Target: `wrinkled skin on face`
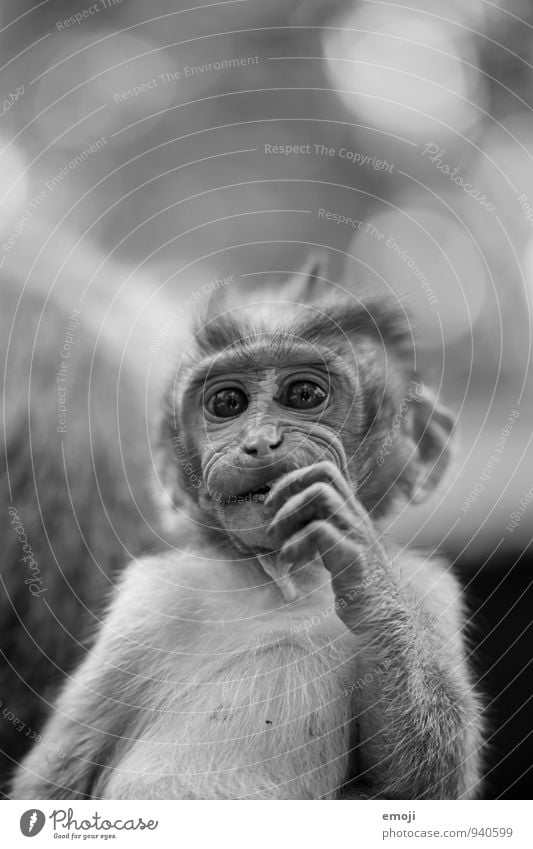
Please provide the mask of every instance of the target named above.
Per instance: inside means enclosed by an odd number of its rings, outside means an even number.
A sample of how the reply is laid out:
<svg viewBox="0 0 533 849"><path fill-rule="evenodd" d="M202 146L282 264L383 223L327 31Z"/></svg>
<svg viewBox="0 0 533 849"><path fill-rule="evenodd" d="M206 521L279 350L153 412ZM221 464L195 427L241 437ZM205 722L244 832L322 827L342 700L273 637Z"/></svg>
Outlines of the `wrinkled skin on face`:
<svg viewBox="0 0 533 849"><path fill-rule="evenodd" d="M277 542L267 535L267 528L273 516L267 499L273 484L289 472L327 459L348 475L346 455L339 434L342 425L341 410L332 399L335 393L325 370L291 367L284 364L240 375L240 383L247 393L248 406L241 415L219 423L205 415L203 424L206 436L202 457L206 490L201 503L214 513L218 521L241 546L252 551L269 551ZM324 386L324 400L317 409L302 410L285 406L282 401L285 387L300 383L303 387ZM207 396L210 391L209 381L204 389Z"/></svg>

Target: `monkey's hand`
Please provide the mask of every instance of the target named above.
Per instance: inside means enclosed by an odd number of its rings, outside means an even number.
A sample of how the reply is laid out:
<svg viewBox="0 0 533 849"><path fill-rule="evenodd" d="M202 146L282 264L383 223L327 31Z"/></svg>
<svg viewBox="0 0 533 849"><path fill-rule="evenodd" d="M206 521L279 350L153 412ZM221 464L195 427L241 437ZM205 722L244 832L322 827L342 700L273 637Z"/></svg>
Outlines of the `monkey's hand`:
<svg viewBox="0 0 533 849"><path fill-rule="evenodd" d="M318 551L325 566L331 574L333 589L338 602L338 614L351 630L359 617L354 615L359 605L359 597L369 577L377 569L381 571L387 567L387 556L368 513L353 492L350 484L332 462L324 461L314 465L293 471L282 477L272 488L267 503L275 516L269 527L269 534L280 546L280 557L288 562L301 563L310 559Z"/></svg>
<svg viewBox="0 0 533 849"><path fill-rule="evenodd" d="M366 684L357 690L359 735L359 781L354 789L365 793L363 782L374 798L428 798L451 799L475 797L479 773L479 708L469 680L459 629L460 622L459 587L442 565L429 561L400 562L383 546L369 515L337 468L332 463L324 462L287 474L273 486L269 498L273 510L272 535L284 560L302 563L317 551L331 576L336 600L335 610L347 628L359 638L358 675Z"/></svg>

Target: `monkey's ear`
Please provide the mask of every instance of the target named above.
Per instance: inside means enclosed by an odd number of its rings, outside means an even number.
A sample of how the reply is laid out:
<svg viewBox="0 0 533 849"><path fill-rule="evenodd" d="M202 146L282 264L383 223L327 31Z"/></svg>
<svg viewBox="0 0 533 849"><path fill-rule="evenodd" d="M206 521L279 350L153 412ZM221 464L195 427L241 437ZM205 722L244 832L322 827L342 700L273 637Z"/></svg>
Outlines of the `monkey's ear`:
<svg viewBox="0 0 533 849"><path fill-rule="evenodd" d="M417 383L417 393L412 405L412 415L409 427L409 437L416 445L416 454L411 462L410 489L410 497L415 504L425 500L440 482L451 459L451 439L455 424L455 419L452 413L438 402L434 393L425 386L419 391Z"/></svg>
<svg viewBox="0 0 533 849"><path fill-rule="evenodd" d="M326 252L317 250L311 253L301 268L290 276L287 281L283 283L282 292L284 300L299 304L307 304L319 298L328 286L326 275L328 262Z"/></svg>
<svg viewBox="0 0 533 849"><path fill-rule="evenodd" d="M186 449L184 442L180 435L180 424L178 420L178 407L176 401L176 380L170 380L163 395L163 403L159 418L154 428L152 454L154 461L155 472L152 490L154 500L157 505L159 518L163 528L170 531L176 526L177 510L181 510L187 501L180 465L180 458L184 457Z"/></svg>

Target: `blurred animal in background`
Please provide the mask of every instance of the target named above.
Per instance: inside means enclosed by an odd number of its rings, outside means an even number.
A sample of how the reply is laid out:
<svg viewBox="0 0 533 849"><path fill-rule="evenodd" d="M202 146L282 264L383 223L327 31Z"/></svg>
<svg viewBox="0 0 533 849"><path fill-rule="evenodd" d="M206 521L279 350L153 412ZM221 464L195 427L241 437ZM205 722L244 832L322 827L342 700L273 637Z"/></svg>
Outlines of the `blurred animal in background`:
<svg viewBox="0 0 533 849"><path fill-rule="evenodd" d="M380 523L399 496L421 501L439 482L447 462L453 419L413 370L412 335L405 314L384 300L330 297L324 271L314 262L274 295L263 292L244 307L213 300L169 382L158 450L164 509L175 526L176 549L130 562L94 646L63 689L38 742L17 772L11 794L16 798L259 798L263 799L358 798L474 798L480 775L481 711L465 659L461 593L445 561L397 549L380 533ZM112 489L115 444L101 441ZM78 484L86 499L94 482L81 476ZM28 475L24 454L17 465ZM74 531L58 530L68 540Z"/></svg>

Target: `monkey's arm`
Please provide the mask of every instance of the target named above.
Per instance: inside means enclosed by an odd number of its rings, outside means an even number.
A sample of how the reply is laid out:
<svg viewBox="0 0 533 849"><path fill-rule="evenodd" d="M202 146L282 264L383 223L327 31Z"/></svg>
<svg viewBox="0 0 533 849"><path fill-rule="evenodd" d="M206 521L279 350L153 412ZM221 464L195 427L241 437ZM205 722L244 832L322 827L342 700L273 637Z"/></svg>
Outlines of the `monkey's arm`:
<svg viewBox="0 0 533 849"><path fill-rule="evenodd" d="M41 731L39 743L32 748L15 773L9 796L14 799L73 799L98 798L97 784L113 763L116 751L121 742L121 736L129 726L131 709L120 690L125 683L122 674L113 676L103 652L98 658L93 654L86 659L65 686L51 715Z"/></svg>
<svg viewBox="0 0 533 849"><path fill-rule="evenodd" d="M10 794L11 798L36 799L70 799L99 798L102 794L100 789L116 763L139 714L149 674L142 665L143 641L148 639L144 625L146 618L137 595L143 597L147 605L150 590L149 575L150 559L131 563L121 578L117 593L93 647L66 683L40 735L41 741L32 748L15 773ZM135 583L142 583L138 594L134 592Z"/></svg>
<svg viewBox="0 0 533 849"><path fill-rule="evenodd" d="M373 523L336 468L327 462L285 476L271 492L272 506L278 511L271 527L277 538L286 540L281 555L291 562L301 562L318 550L331 576L340 618L360 640L360 672L355 686L360 736L358 753L360 783L368 797L457 799L475 797L479 782L480 708L469 678L462 635L463 620L458 583L440 563L413 558L393 563L376 533Z"/></svg>
<svg viewBox="0 0 533 849"><path fill-rule="evenodd" d="M475 797L478 788L481 739L479 703L473 690L466 664L462 635L463 625L458 585L440 562L413 558L395 562L369 551L367 563L376 580L360 593L358 599L342 611L344 622L363 639L359 695L360 763L361 780L373 788L373 793L383 797L456 799ZM340 599L345 591L344 574L341 580Z"/></svg>

